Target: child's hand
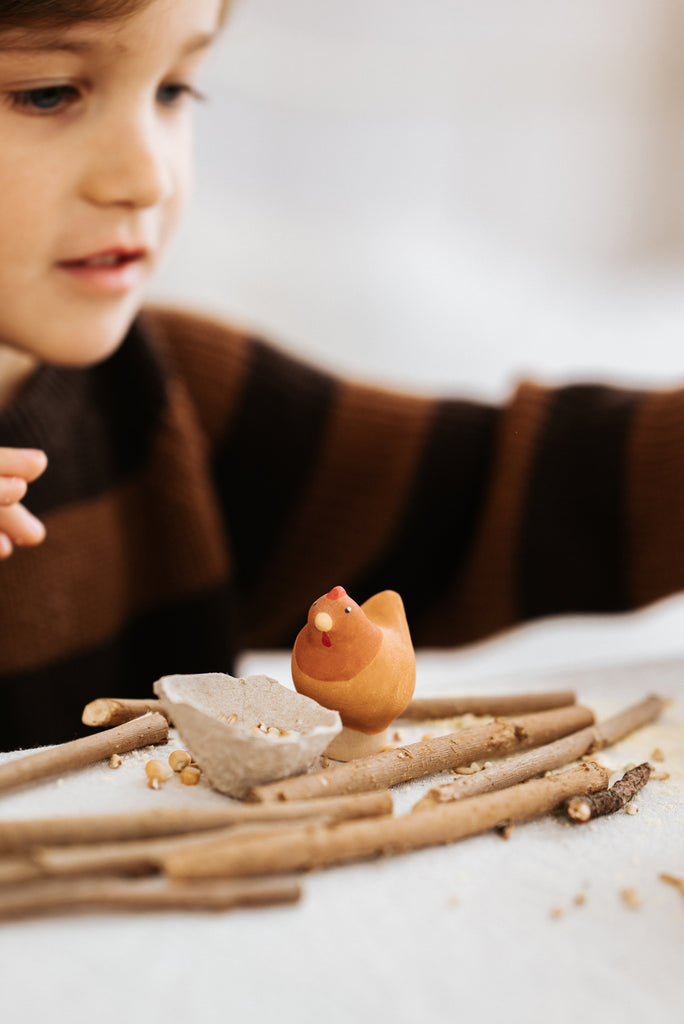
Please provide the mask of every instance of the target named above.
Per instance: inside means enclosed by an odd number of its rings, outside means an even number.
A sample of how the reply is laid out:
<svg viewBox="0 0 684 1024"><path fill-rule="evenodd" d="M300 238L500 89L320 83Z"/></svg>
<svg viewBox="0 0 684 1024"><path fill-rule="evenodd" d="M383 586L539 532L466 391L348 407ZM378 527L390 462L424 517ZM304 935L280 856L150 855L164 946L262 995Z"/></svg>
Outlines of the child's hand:
<svg viewBox="0 0 684 1024"><path fill-rule="evenodd" d="M36 479L46 468L47 458L41 450L0 447L0 560L9 557L16 546L36 545L44 539L45 531L43 524L20 503L27 490L27 485Z"/></svg>

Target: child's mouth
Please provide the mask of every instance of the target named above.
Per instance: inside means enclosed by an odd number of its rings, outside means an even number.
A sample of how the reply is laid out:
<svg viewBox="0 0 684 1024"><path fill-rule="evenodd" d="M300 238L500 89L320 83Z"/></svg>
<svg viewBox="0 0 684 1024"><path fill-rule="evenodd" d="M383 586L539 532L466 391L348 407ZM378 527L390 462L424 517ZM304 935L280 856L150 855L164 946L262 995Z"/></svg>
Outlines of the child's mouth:
<svg viewBox="0 0 684 1024"><path fill-rule="evenodd" d="M89 288L97 291L110 293L125 292L136 286L141 281L146 253L145 249L123 250L115 249L76 259L62 261L57 265L72 277Z"/></svg>

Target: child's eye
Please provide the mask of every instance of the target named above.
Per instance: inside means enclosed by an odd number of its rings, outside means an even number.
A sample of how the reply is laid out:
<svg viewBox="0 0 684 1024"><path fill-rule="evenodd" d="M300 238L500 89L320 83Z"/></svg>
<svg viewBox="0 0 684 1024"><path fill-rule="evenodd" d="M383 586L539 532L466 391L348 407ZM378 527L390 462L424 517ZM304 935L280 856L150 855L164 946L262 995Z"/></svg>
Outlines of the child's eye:
<svg viewBox="0 0 684 1024"><path fill-rule="evenodd" d="M10 98L13 108L32 114L48 114L60 111L75 101L79 98L78 90L72 85L50 85L21 90L11 93Z"/></svg>
<svg viewBox="0 0 684 1024"><path fill-rule="evenodd" d="M205 98L201 93L192 86L186 83L171 83L160 86L157 92L157 98L159 103L164 106L172 106L176 105L186 96L196 100L204 100Z"/></svg>

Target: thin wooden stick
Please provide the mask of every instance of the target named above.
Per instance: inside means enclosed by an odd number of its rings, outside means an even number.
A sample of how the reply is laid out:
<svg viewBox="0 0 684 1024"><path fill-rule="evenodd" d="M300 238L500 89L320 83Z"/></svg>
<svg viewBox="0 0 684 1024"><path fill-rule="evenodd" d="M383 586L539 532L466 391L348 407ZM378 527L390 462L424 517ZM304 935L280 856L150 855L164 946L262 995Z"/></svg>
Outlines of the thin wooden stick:
<svg viewBox="0 0 684 1024"><path fill-rule="evenodd" d="M590 724L595 718L590 710L577 705L509 719L504 719L423 741L330 767L324 770L254 787L248 797L260 801L300 800L325 795L346 794L386 788L397 783L472 762L479 757L496 757L511 751L537 745Z"/></svg>
<svg viewBox="0 0 684 1024"><path fill-rule="evenodd" d="M165 808L128 813L5 821L0 822L0 853L19 853L35 846L98 843L175 835L259 822L268 822L317 817L332 821L391 814L393 809L392 795L386 791L347 796L274 804L242 804L229 802L225 806L207 807Z"/></svg>
<svg viewBox="0 0 684 1024"><path fill-rule="evenodd" d="M144 699L122 698L98 698L85 706L82 713L82 723L92 727L110 727L125 723L144 714L151 712L161 714L168 719L168 714L157 698Z"/></svg>
<svg viewBox="0 0 684 1024"><path fill-rule="evenodd" d="M401 715L400 719L421 720L455 717L466 714L502 716L536 712L570 705L576 703L576 695L574 691L557 691L553 692L526 693L503 695L477 695L465 696L451 695L414 698Z"/></svg>
<svg viewBox="0 0 684 1024"><path fill-rule="evenodd" d="M148 714L121 726L20 757L0 766L0 791L6 791L22 785L75 769L109 757L115 753L121 753L147 745L165 742L168 737L169 723L162 715Z"/></svg>
<svg viewBox="0 0 684 1024"><path fill-rule="evenodd" d="M531 751L511 757L476 773L430 789L414 806L414 810L422 810L435 804L457 800L506 787L568 764L578 758L613 744L638 728L657 718L665 706L665 700L656 696L649 697L606 720Z"/></svg>
<svg viewBox="0 0 684 1024"><path fill-rule="evenodd" d="M419 815L409 814L370 821L348 822L326 826L294 826L272 837L246 838L237 844L208 843L170 856L163 864L164 872L173 879L247 876L306 870L380 854L397 853L450 842L508 823L517 822L549 812L570 796L606 787L609 773L596 763L583 763L565 772L526 782L503 791L436 807Z"/></svg>
<svg viewBox="0 0 684 1024"><path fill-rule="evenodd" d="M632 798L647 782L651 774L652 769L649 763L645 762L627 772L609 788L596 793L573 797L566 802L565 809L568 818L577 823L584 823L594 818L611 814L625 806Z"/></svg>
<svg viewBox="0 0 684 1024"><path fill-rule="evenodd" d="M561 691L499 695L449 695L414 698L401 715L400 719L421 720L455 717L466 714L502 716L527 713L566 706L576 702L575 691ZM157 699L105 698L95 699L85 706L82 713L82 723L95 728L122 724L149 711L155 711L169 717L168 712Z"/></svg>
<svg viewBox="0 0 684 1024"><path fill-rule="evenodd" d="M202 910L223 911L240 907L250 907L297 902L301 897L301 887L296 880L280 878L213 883L170 884L156 880L128 880L104 878L82 879L45 879L2 891L0 895L0 921L60 912L85 911L99 911Z"/></svg>
<svg viewBox="0 0 684 1024"><path fill-rule="evenodd" d="M135 875L152 874L158 872L164 859L172 854L199 844L205 844L210 839L225 842L236 842L247 836L270 835L275 831L289 826L289 822L273 822L231 827L171 837L162 837L97 844L93 843L79 846L64 846L33 848L24 859L35 868L35 877L99 875ZM309 819L320 822L326 819Z"/></svg>

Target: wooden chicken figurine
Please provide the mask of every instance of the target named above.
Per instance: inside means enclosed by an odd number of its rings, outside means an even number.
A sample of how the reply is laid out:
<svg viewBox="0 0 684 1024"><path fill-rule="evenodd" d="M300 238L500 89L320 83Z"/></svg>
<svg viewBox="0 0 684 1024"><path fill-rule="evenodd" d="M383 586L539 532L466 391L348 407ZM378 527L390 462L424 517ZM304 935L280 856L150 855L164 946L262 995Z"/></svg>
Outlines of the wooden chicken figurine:
<svg viewBox="0 0 684 1024"><path fill-rule="evenodd" d="M330 592L314 601L309 610L307 623L297 636L292 653L292 678L297 691L316 700L319 704L339 712L344 728L325 753L338 760L350 760L379 750L387 742L387 726L404 711L412 696L415 684L415 656L402 600L398 593L388 590L377 594L359 606L341 586L336 586Z"/></svg>

